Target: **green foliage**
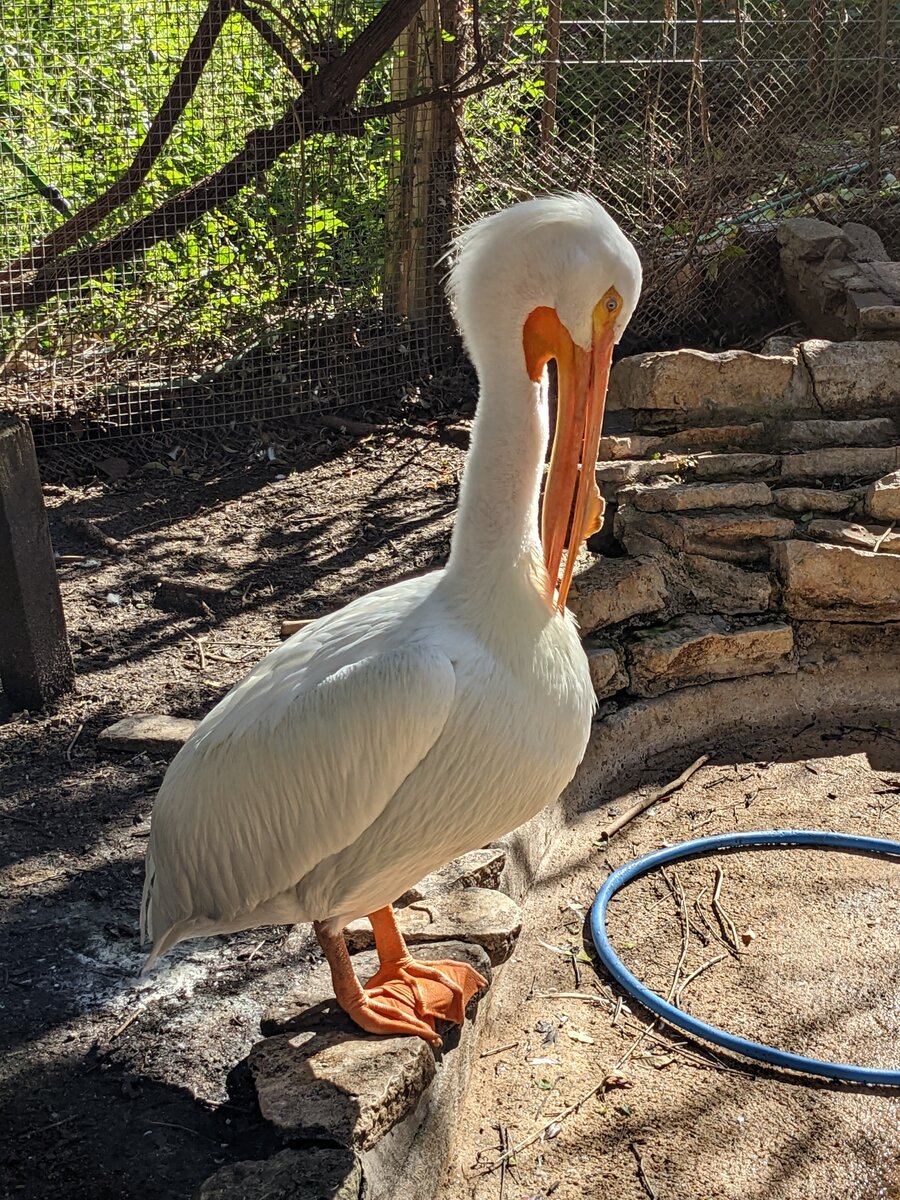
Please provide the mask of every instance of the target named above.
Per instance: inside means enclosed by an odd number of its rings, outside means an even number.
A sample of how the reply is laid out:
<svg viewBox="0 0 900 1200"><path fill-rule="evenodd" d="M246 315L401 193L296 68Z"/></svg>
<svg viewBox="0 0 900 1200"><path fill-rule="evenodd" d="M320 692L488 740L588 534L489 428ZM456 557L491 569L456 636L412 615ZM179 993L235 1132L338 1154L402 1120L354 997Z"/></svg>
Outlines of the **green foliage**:
<svg viewBox="0 0 900 1200"><path fill-rule="evenodd" d="M45 349L60 348L77 335L103 338L135 355L159 348L162 338L170 352L231 351L254 340L279 312L294 311L322 293L322 282L340 281L344 301L365 302L379 291L383 252L383 208L392 148L385 121L373 123L361 139L316 135L280 158L260 186L250 188L179 235L152 248L140 262L109 272L38 314ZM201 0L7 0L0 17L0 122L14 148L77 210L103 192L127 168L142 143L207 5ZM109 236L220 167L241 148L248 133L274 123L297 93L297 84L247 21L233 14L226 23L189 106L138 194L91 236L91 243ZM24 183L12 164L0 159L0 262L15 258L63 219ZM318 40L336 48L356 34L377 5L357 1L310 7L303 16ZM388 63L366 83L363 103L374 104L389 98ZM7 321L0 349L36 322L33 318ZM291 46L302 62L303 49Z"/></svg>

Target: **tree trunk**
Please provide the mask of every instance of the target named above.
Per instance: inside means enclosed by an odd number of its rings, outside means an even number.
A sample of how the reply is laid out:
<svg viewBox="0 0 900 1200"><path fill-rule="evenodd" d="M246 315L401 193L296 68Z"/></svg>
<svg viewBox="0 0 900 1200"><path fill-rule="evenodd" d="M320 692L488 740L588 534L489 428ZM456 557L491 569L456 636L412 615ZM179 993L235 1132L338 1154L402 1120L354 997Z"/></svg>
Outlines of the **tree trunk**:
<svg viewBox="0 0 900 1200"><path fill-rule="evenodd" d="M439 263L459 222L459 152L462 100L442 99L396 113L392 120L391 133L399 152L390 179L387 220L388 247L385 266L385 299L389 311L424 326L430 337L440 338L451 327L443 285L444 270ZM451 85L464 72L465 30L461 0L427 0L416 20L404 31L395 48L392 99L398 100Z"/></svg>

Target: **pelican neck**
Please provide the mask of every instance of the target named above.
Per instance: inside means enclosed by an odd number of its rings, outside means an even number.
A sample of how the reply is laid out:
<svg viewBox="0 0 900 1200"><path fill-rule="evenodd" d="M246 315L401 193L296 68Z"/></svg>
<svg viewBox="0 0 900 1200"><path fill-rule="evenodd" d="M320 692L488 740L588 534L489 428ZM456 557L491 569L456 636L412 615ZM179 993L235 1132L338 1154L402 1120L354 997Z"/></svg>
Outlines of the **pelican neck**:
<svg viewBox="0 0 900 1200"><path fill-rule="evenodd" d="M546 372L541 382L531 381L521 360L504 369L491 366L479 370L480 396L463 478L447 573L477 590L489 579L497 580L513 573L541 586L534 576L541 571L542 554L538 526L539 499L548 439L548 401Z"/></svg>

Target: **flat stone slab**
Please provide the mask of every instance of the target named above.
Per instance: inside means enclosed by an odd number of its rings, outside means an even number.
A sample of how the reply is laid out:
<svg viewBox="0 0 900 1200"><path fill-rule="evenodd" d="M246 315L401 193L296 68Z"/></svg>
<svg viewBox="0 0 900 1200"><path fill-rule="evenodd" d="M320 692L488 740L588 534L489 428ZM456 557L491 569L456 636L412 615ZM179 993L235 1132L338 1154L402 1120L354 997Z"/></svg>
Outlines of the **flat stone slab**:
<svg viewBox="0 0 900 1200"><path fill-rule="evenodd" d="M653 541L679 554L692 554L730 562L768 561L771 540L789 537L795 532L795 523L787 518L774 516L764 512L709 512L702 515L686 513L644 513L627 504L618 510L615 520L615 533L631 555L654 554Z"/></svg>
<svg viewBox="0 0 900 1200"><path fill-rule="evenodd" d="M900 447L842 447L808 451L790 455L784 455L781 462L781 479L803 481L829 479L850 480L872 479L886 475L900 468Z"/></svg>
<svg viewBox="0 0 900 1200"><path fill-rule="evenodd" d="M222 1168L204 1182L197 1193L197 1200L360 1200L363 1186L362 1167L356 1154L346 1149L310 1147L305 1149L286 1149L265 1160L234 1163Z"/></svg>
<svg viewBox="0 0 900 1200"><path fill-rule="evenodd" d="M762 355L740 350L711 353L690 349L644 353L620 360L611 371L608 404L610 411L625 410L663 414L676 425L697 424L697 417L720 421L722 414L731 414L749 420L801 410L809 405L808 380L796 353L781 355Z"/></svg>
<svg viewBox="0 0 900 1200"><path fill-rule="evenodd" d="M689 615L662 627L641 632L628 647L631 690L641 696L657 696L669 690L722 679L737 678L764 673L784 672L793 669L793 630L789 623L780 622L730 629L723 618Z"/></svg>
<svg viewBox="0 0 900 1200"><path fill-rule="evenodd" d="M837 520L812 520L806 527L806 532L817 540L853 547L883 554L900 554L900 530L894 532L890 526L874 526Z"/></svg>
<svg viewBox="0 0 900 1200"><path fill-rule="evenodd" d="M490 847L469 852L451 861L437 871L431 873L400 896L396 903L400 905L407 905L431 895L472 887L497 889L506 860L504 849Z"/></svg>
<svg viewBox="0 0 900 1200"><path fill-rule="evenodd" d="M589 640L584 643L584 649L586 653L592 682L598 700L606 698L628 686L628 677L621 654L615 647L595 644Z"/></svg>
<svg viewBox="0 0 900 1200"><path fill-rule="evenodd" d="M199 721L160 714L136 714L120 720L98 734L98 743L107 748L124 751L148 751L175 752L180 748L197 727Z"/></svg>
<svg viewBox="0 0 900 1200"><path fill-rule="evenodd" d="M727 480L758 477L773 478L777 477L781 464L781 456L768 453L747 453L715 454L697 455L690 469L698 480Z"/></svg>
<svg viewBox="0 0 900 1200"><path fill-rule="evenodd" d="M430 897L415 906L396 910L397 925L411 946L441 941L473 942L485 949L493 966L503 962L511 955L521 929L522 913L518 905L503 893L483 888L469 888ZM351 952L368 949L375 944L370 923L363 918L346 926L345 935Z"/></svg>
<svg viewBox="0 0 900 1200"><path fill-rule="evenodd" d="M600 557L587 569L574 576L567 604L577 619L583 636L600 628L619 623L639 615L661 612L666 607L667 591L665 580L659 566L651 560L636 558L604 558Z"/></svg>
<svg viewBox="0 0 900 1200"><path fill-rule="evenodd" d="M816 399L824 415L857 419L864 417L882 416L892 417L896 410L900 393L900 343L889 341L845 341L835 342L819 339L810 339L801 344L802 356L812 376Z"/></svg>
<svg viewBox="0 0 900 1200"><path fill-rule="evenodd" d="M263 1117L284 1133L364 1150L374 1145L409 1113L431 1081L436 1071L434 1055L427 1043L418 1037L375 1037L329 1028L268 1037L251 1048L249 1063Z"/></svg>
<svg viewBox="0 0 900 1200"><path fill-rule="evenodd" d="M619 494L620 503L629 502L641 512L676 512L720 508L741 508L770 505L772 501L772 492L766 483L759 481L739 481L732 483L697 483L666 486L660 483L623 489Z"/></svg>
<svg viewBox="0 0 900 1200"><path fill-rule="evenodd" d="M830 490L805 487L777 488L773 493L774 503L784 511L799 514L810 512L844 513L850 510L862 496L862 490Z"/></svg>
<svg viewBox="0 0 900 1200"><path fill-rule="evenodd" d="M786 422L775 428L774 435L781 450L802 450L844 447L870 447L895 443L898 438L898 430L893 420L886 418L874 418L865 420L834 420L822 419Z"/></svg>
<svg viewBox="0 0 900 1200"><path fill-rule="evenodd" d="M340 1009L334 999L329 968L324 962L306 979L304 989L270 1007L260 1021L265 1037L251 1049L249 1062L263 1116L284 1133L364 1151L371 1149L411 1113L436 1074L435 1052L417 1037L387 1038L366 1034ZM426 961L449 959L467 962L491 982L491 962L482 947L456 941L416 946L416 956ZM379 967L374 949L352 956L356 976L364 983ZM446 1067L446 1052L459 1045L460 1027L438 1025L445 1040L443 1071ZM473 997L467 1009L467 1022L473 1020L484 991Z"/></svg>
<svg viewBox="0 0 900 1200"><path fill-rule="evenodd" d="M900 620L900 555L875 553L849 547L799 540L789 540L776 549L775 561L783 586L784 606L790 615L802 619L845 622Z"/></svg>
<svg viewBox="0 0 900 1200"><path fill-rule="evenodd" d="M875 481L866 492L865 501L865 507L868 514L877 520L900 521L900 469Z"/></svg>

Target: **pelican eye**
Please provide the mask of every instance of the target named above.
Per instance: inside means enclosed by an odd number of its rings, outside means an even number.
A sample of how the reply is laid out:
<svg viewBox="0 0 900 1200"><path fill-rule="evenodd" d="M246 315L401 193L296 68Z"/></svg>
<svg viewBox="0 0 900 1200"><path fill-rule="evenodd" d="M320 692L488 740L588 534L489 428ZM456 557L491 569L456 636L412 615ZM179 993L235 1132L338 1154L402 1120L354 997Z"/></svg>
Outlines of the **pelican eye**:
<svg viewBox="0 0 900 1200"><path fill-rule="evenodd" d="M619 305L617 300L613 297L609 297L605 302L605 307L610 313L615 312Z"/></svg>

